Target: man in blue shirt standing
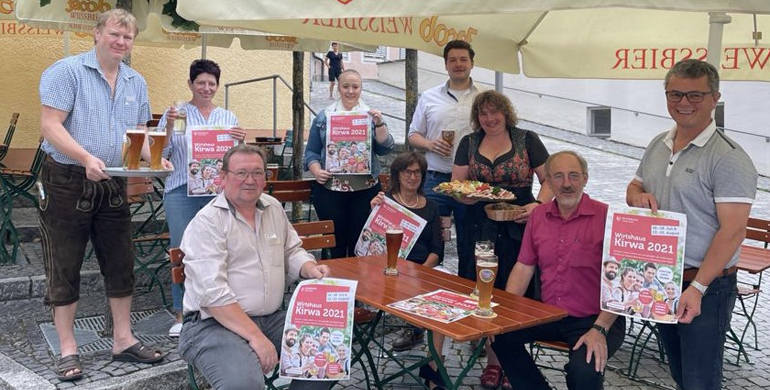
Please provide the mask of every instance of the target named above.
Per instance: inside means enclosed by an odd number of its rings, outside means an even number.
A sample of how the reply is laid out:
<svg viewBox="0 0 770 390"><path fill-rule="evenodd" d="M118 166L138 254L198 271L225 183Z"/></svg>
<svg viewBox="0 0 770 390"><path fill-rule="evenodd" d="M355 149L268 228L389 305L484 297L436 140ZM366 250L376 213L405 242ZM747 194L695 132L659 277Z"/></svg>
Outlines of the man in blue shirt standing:
<svg viewBox="0 0 770 390"><path fill-rule="evenodd" d="M40 206L40 223L47 288L44 303L53 307L54 322L60 343L61 356L56 364L56 376L63 381L77 380L84 375L74 334L74 322L79 296L80 273L87 241L91 239L104 280L105 292L109 300L114 322L113 360L148 363L163 360L162 352L146 347L133 336L130 326L130 310L134 286L132 232L125 179L109 177L104 168L121 166L121 149L126 130L147 122L151 118L146 84L141 75L121 62L131 51L137 31L137 20L128 11L117 9L101 13L94 31L95 48L87 52L58 61L42 73L40 84L42 134L44 138L43 149L48 155L41 171L42 188ZM146 141L141 154L149 162L149 150Z"/></svg>

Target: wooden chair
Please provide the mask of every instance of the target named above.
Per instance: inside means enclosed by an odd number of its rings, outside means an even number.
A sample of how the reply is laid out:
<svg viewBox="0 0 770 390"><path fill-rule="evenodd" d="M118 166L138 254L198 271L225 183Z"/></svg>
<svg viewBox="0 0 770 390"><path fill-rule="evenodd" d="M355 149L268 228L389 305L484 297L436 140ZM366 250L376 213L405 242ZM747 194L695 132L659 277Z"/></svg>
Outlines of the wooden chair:
<svg viewBox="0 0 770 390"><path fill-rule="evenodd" d="M43 137L40 137L38 147L32 161L29 169L20 169L0 168L0 179L3 181L7 191L4 196L16 197L20 195L28 199L37 207L39 206L37 197L31 192L37 181L39 173L46 155L42 148Z"/></svg>
<svg viewBox="0 0 770 390"><path fill-rule="evenodd" d="M127 200L132 210L132 218L136 216L144 216L144 218L134 230L133 239L135 258L135 271L136 275L143 273L149 277L148 291L152 289L155 284L157 284L164 306L168 304L163 281L160 277L160 273L166 265L165 258L170 237L164 221L159 220L159 216L162 206L153 199L156 193L153 177L129 177L127 181Z"/></svg>
<svg viewBox="0 0 770 390"><path fill-rule="evenodd" d="M329 220L294 224L294 228L301 237L303 242L302 247L307 250L321 249L335 246L334 229L334 222ZM172 282L184 285L186 277L184 273L184 265L183 260L185 255L180 248L170 248L168 252L171 266L171 278ZM289 385L275 386L274 381L279 377L278 366L272 374L265 376L266 387L271 390L279 390ZM193 389L199 389L194 368L191 364L188 364L188 378Z"/></svg>
<svg viewBox="0 0 770 390"><path fill-rule="evenodd" d="M747 222L746 233L746 240L752 240L762 246L742 244L737 268L758 276L755 284L739 282L737 297L740 304L735 306L735 314L746 318L746 323L741 331L739 338L732 328L727 334L738 346L738 358L736 364L740 362L740 357L742 352L748 363L748 356L744 349L744 341L746 333L752 327L754 338L753 349L758 350L758 340L757 327L753 317L757 307L764 270L770 267L770 231L770 220L750 217Z"/></svg>
<svg viewBox="0 0 770 390"><path fill-rule="evenodd" d="M289 218L293 222L302 221L310 221L312 217L312 213L311 192L313 180L276 180L276 181L266 181L265 193L274 197L285 206L285 203L301 203L304 210L304 204L308 205L307 217L302 217L301 213L295 216L293 215Z"/></svg>
<svg viewBox="0 0 770 390"><path fill-rule="evenodd" d="M292 224L302 240L302 247L306 250L313 250L331 248L336 246L336 242L334 234L334 222L331 220L326 220L322 221L318 221Z"/></svg>
<svg viewBox="0 0 770 390"><path fill-rule="evenodd" d="M2 144L0 144L0 167L5 168L5 165L1 162L6 156L10 146L13 136L15 132L19 116L19 113L13 113L10 120L9 126Z"/></svg>

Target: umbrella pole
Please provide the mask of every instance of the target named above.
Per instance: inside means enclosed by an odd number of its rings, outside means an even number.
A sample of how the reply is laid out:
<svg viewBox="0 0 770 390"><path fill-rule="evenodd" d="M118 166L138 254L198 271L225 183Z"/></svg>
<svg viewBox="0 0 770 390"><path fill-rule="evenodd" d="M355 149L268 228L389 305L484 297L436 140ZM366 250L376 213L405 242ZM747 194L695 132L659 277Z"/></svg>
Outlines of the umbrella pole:
<svg viewBox="0 0 770 390"><path fill-rule="evenodd" d="M206 59L207 51L207 34L203 33L202 36L201 55L201 59Z"/></svg>
<svg viewBox="0 0 770 390"><path fill-rule="evenodd" d="M716 69L720 69L720 63L724 25L730 23L733 19L725 13L715 12L710 12L709 25L709 34L708 47L707 62L714 66Z"/></svg>
<svg viewBox="0 0 770 390"><path fill-rule="evenodd" d="M70 55L70 35L69 31L66 31L63 35L63 57L69 57Z"/></svg>

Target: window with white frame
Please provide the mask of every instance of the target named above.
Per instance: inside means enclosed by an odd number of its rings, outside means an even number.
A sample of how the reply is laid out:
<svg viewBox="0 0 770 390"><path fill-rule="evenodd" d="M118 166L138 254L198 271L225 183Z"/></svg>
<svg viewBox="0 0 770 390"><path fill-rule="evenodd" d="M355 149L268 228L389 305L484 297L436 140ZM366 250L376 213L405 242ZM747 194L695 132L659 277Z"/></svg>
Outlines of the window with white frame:
<svg viewBox="0 0 770 390"><path fill-rule="evenodd" d="M387 46L379 46L375 52L364 52L363 57L364 61L369 62L381 62L387 60Z"/></svg>

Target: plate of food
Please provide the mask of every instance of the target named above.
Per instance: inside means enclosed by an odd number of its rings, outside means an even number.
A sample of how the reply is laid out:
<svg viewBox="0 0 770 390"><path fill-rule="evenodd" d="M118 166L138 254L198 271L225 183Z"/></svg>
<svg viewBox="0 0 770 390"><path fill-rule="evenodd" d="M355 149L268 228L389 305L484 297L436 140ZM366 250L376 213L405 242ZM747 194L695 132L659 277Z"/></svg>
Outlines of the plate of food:
<svg viewBox="0 0 770 390"><path fill-rule="evenodd" d="M107 167L103 169L104 173L110 176L123 177L165 177L169 175L174 170L152 170L148 167L141 167L137 170L129 170L125 168L121 167Z"/></svg>
<svg viewBox="0 0 770 390"><path fill-rule="evenodd" d="M433 191L458 198L466 197L467 198L475 198L483 200L504 201L510 201L516 198L513 193L500 187L492 186L490 184L473 180L468 180L464 181L454 180L455 181L440 183Z"/></svg>

